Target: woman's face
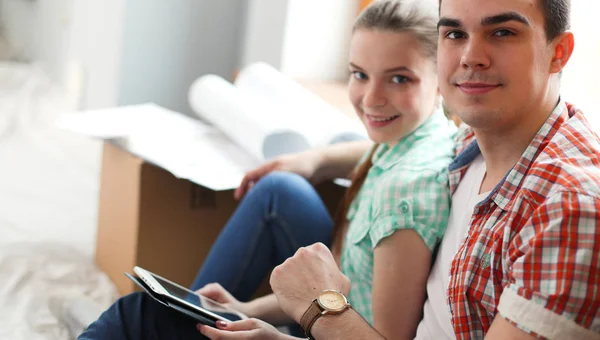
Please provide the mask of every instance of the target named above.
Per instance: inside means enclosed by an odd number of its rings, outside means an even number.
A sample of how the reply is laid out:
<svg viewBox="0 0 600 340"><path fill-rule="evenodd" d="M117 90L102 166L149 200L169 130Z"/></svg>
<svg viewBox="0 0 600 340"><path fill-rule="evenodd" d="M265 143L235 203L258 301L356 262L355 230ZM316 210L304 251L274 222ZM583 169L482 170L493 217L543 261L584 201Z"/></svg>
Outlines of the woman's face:
<svg viewBox="0 0 600 340"><path fill-rule="evenodd" d="M400 33L391 31L372 29L359 29L354 32L350 46L350 65L349 96L357 114L364 124L371 139L377 143L395 144L427 120L436 107L438 96L438 86L435 61L424 54L421 44L412 33L404 32Z"/></svg>

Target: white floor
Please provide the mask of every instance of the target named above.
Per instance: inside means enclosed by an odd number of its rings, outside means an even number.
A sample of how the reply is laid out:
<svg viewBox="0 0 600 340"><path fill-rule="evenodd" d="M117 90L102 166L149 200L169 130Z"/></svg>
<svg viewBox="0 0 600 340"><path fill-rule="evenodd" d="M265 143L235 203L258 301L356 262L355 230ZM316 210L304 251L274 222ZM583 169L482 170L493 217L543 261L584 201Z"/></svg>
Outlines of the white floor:
<svg viewBox="0 0 600 340"><path fill-rule="evenodd" d="M42 72L34 66L12 63L0 63L0 283L0 339L69 339L66 330L48 310L48 298L52 296L89 296L105 307L114 296L114 289L107 279L93 264L99 183L101 145L97 142L53 128L52 122L56 115L69 109L62 93L47 80Z"/></svg>
<svg viewBox="0 0 600 340"><path fill-rule="evenodd" d="M0 65L0 208L0 242L29 241L33 242L46 241L60 242L75 247L87 255L92 255L94 250L101 146L98 142L52 128L52 121L56 115L67 109L59 91L52 87L37 68L15 64Z"/></svg>

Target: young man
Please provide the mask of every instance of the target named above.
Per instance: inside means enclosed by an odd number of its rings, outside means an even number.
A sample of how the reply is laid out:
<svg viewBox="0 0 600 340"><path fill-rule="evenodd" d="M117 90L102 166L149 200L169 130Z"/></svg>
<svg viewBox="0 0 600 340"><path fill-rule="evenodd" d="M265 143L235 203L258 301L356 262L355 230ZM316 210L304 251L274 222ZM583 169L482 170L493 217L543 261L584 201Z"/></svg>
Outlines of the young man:
<svg viewBox="0 0 600 340"><path fill-rule="evenodd" d="M600 339L600 143L580 111L560 99L560 74L570 57L574 46L574 37L569 31L569 0L441 0L440 6L438 67L441 92L449 109L472 128L464 131L460 140L457 158L450 168L450 183L453 189L453 205L449 225L430 276L427 289L429 299L424 308L424 316L416 335L416 339L534 339L539 337L553 339ZM297 321L312 325L310 331L315 339L379 339L379 335L350 308L334 316L310 314L316 309L313 299L326 297L319 293L330 288L348 294L350 283L339 271L328 249L318 244L301 250L273 272L271 283L282 309ZM269 332L257 333L257 321L250 320L221 326L225 330L250 330L232 333L202 327L202 332L212 338L277 338ZM327 293L326 309L343 306L343 298Z"/></svg>

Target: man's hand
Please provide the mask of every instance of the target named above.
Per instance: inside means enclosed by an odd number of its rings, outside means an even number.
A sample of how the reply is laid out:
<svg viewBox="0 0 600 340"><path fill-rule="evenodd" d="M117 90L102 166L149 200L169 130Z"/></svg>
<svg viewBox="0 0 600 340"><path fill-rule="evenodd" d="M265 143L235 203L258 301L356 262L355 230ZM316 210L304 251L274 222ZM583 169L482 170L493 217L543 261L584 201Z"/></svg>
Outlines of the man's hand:
<svg viewBox="0 0 600 340"><path fill-rule="evenodd" d="M311 303L323 290L330 289L338 290L347 296L350 290L350 280L341 273L329 249L321 243L317 243L308 247L300 248L293 257L289 258L282 264L273 270L270 280L271 286L283 311L299 323L300 319Z"/></svg>

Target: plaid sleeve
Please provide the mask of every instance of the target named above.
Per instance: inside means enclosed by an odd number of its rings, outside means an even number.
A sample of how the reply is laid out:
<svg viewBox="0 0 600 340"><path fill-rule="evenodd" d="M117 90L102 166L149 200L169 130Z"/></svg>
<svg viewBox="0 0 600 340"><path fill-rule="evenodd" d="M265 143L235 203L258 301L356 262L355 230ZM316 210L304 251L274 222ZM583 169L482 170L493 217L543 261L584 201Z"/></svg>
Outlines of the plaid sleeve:
<svg viewBox="0 0 600 340"><path fill-rule="evenodd" d="M600 219L600 199L579 193L564 192L550 198L533 212L530 219L512 240L508 248L508 276L509 282L502 293L498 308L500 315L519 328L531 334L550 339L600 339L600 236L598 227Z"/></svg>
<svg viewBox="0 0 600 340"><path fill-rule="evenodd" d="M374 248L384 239L400 229L413 229L419 234L429 249L433 251L443 236L447 223L450 207L450 194L445 173L436 173L431 170L411 177L400 172L395 175L397 180L387 186L380 198L374 200L372 224L368 234Z"/></svg>

